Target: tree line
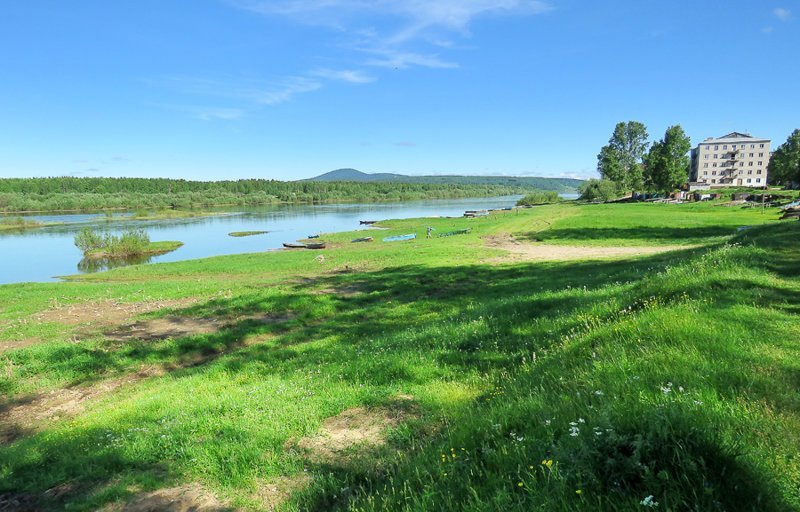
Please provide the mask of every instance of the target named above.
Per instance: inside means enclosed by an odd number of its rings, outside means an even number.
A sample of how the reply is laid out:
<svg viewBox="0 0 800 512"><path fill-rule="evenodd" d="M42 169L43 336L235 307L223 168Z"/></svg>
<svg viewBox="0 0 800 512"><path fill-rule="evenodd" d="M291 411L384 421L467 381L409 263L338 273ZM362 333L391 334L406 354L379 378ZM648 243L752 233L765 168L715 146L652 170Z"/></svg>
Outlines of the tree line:
<svg viewBox="0 0 800 512"><path fill-rule="evenodd" d="M151 178L50 177L46 178L14 178L0 179L0 211L13 212L20 211L93 210L106 209L177 208L184 209L218 205L232 205L239 206L286 203L343 202L359 201L368 202L463 198L523 194L532 190L526 186L478 184L447 184L368 182L285 182L273 180L248 180L205 182L174 179Z"/></svg>
<svg viewBox="0 0 800 512"><path fill-rule="evenodd" d="M649 144L649 135L644 124L637 121L627 121L616 125L607 145L602 147L598 156L597 170L601 176L601 180L589 180L580 187L582 198L607 200L635 191L668 194L678 189L688 181L691 169L690 157L691 141L680 125L669 126L661 139ZM768 175L770 184L794 186L800 183L800 130L795 130L783 145L777 148L769 162Z"/></svg>

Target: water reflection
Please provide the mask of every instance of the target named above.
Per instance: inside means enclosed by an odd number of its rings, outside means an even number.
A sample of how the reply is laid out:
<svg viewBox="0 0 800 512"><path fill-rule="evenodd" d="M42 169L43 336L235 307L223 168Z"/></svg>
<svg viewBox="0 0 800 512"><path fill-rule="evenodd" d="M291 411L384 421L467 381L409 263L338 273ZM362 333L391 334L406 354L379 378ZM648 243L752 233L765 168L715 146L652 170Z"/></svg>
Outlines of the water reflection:
<svg viewBox="0 0 800 512"><path fill-rule="evenodd" d="M130 265L148 263L152 261L154 257L153 255L140 255L138 256L123 257L85 258L81 259L77 265L77 270L82 273L92 273Z"/></svg>

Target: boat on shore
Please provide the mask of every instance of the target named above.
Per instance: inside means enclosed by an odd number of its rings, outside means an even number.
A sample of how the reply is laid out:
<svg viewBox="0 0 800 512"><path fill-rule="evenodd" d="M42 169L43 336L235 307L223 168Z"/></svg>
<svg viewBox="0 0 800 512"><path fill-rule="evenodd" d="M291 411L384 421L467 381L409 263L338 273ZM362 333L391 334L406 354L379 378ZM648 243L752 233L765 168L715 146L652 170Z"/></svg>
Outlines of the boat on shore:
<svg viewBox="0 0 800 512"><path fill-rule="evenodd" d="M361 220L360 223L362 225L371 225L376 223L379 221L371 220Z"/></svg>
<svg viewBox="0 0 800 512"><path fill-rule="evenodd" d="M316 239L320 237L320 235L318 234L316 235L308 235L307 238L310 239Z"/></svg>
<svg viewBox="0 0 800 512"><path fill-rule="evenodd" d="M307 248L307 244L301 243L282 243L283 247L291 249L302 249Z"/></svg>
<svg viewBox="0 0 800 512"><path fill-rule="evenodd" d="M414 233L410 234L408 234L392 236L384 238L383 239L384 242L388 242L403 241L415 239L417 235Z"/></svg>
<svg viewBox="0 0 800 512"><path fill-rule="evenodd" d="M364 237L360 238L357 238L352 240L351 243L367 242L371 242L374 240L373 237Z"/></svg>
<svg viewBox="0 0 800 512"><path fill-rule="evenodd" d="M305 244L306 248L309 249L322 249L326 248L326 243L324 242L318 242L316 243L309 243Z"/></svg>

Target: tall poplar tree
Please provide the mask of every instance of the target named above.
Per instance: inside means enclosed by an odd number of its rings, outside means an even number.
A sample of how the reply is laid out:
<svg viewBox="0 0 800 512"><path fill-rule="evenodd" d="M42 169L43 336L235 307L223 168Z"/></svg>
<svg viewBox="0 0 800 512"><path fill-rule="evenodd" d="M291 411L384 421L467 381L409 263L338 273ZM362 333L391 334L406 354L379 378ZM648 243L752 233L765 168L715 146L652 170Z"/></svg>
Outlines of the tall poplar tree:
<svg viewBox="0 0 800 512"><path fill-rule="evenodd" d="M662 140L654 142L644 160L645 183L648 189L656 192L667 193L671 192L688 181L690 170L690 159L688 154L691 149L690 139L679 124L668 128Z"/></svg>
<svg viewBox="0 0 800 512"><path fill-rule="evenodd" d="M649 136L646 127L643 123L635 121L618 122L608 144L602 148L598 157L598 171L603 178L616 182L622 190L641 190L644 184L642 160L647 148L647 140Z"/></svg>

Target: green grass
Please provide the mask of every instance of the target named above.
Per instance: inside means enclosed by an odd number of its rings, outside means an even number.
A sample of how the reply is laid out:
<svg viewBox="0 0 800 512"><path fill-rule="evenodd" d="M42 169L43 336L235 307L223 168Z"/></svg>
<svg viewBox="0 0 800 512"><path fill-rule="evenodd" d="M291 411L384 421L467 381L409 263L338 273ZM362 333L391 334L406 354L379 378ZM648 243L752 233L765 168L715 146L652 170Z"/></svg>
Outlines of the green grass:
<svg viewBox="0 0 800 512"><path fill-rule="evenodd" d="M160 241L158 242L149 242L146 246L132 254L129 256L151 256L165 254L173 251L183 246L183 242L175 241ZM97 250L90 251L84 255L85 258L96 259L102 258L115 257L115 253L104 249L99 249Z"/></svg>
<svg viewBox="0 0 800 512"><path fill-rule="evenodd" d="M0 339L40 342L0 353L0 389L6 407L64 387L98 385L153 365L168 369L165 375L144 379L87 402L86 410L0 448L0 492L30 493L44 509L94 510L106 504L130 500L139 492L197 481L235 507L259 510L258 489L281 477L312 475L312 483L280 506L288 510L634 510L650 494L662 510L800 510L800 397L800 321L800 223L775 221L777 213L694 205L633 204L629 205L554 205L472 219L416 219L384 222L381 236L417 232L417 240L400 243L349 244L355 233L325 235L330 249L314 253L284 251L130 267L79 277L68 283L0 286ZM197 298L197 303L144 316L227 317L229 327L214 333L151 341L115 341L87 326L35 321L36 314L54 307L108 301L129 302ZM349 408L389 406L399 394L412 396L419 413L393 428L372 463L320 464L291 448L291 440L315 434L324 420ZM502 251L484 246L482 237L500 233L562 245L685 245L680 251L622 260L496 263ZM440 232L472 228L463 236L425 239L426 225ZM285 321L260 323L252 315L266 313ZM66 484L68 493L45 493Z"/></svg>

